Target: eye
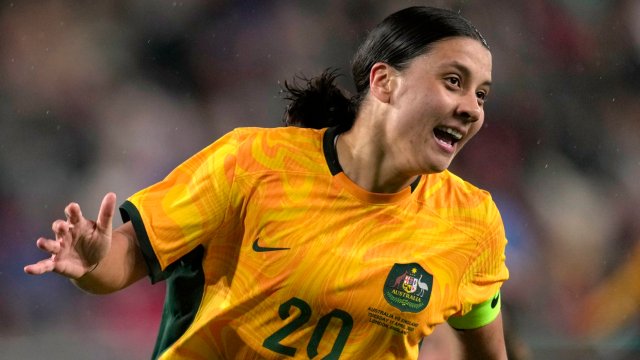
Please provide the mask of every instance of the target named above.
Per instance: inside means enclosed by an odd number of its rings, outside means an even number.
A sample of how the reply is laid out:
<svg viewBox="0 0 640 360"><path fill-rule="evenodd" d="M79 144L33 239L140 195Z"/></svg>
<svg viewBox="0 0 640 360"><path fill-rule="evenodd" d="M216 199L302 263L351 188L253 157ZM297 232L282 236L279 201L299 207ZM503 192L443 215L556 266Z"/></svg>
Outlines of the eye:
<svg viewBox="0 0 640 360"><path fill-rule="evenodd" d="M461 85L461 79L456 76L448 76L450 77L446 77L445 79L448 83L449 84L455 87L460 87Z"/></svg>
<svg viewBox="0 0 640 360"><path fill-rule="evenodd" d="M487 92L483 91L478 91L477 93L476 91L476 96L480 105L484 104L484 103L486 100L488 95Z"/></svg>

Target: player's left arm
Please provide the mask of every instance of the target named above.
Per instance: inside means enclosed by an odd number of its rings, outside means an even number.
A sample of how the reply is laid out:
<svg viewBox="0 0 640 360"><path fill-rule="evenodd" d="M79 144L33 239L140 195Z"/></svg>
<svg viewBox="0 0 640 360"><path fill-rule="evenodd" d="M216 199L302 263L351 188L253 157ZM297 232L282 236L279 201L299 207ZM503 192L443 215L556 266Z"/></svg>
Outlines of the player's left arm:
<svg viewBox="0 0 640 360"><path fill-rule="evenodd" d="M508 279L508 271L505 265L505 249L507 241L505 235L503 223L494 202L488 202L487 231L482 238L478 254L471 263L460 289L463 308L460 313L452 316L447 319L448 324L455 330L456 336L460 341L461 350L464 359L477 359L500 360L507 359L507 355L501 311L501 303L500 284ZM492 296L483 302L473 304L468 310L469 302L491 294L487 291L495 291Z"/></svg>
<svg viewBox="0 0 640 360"><path fill-rule="evenodd" d="M463 358L466 359L478 359L507 360L507 355L502 320L502 315L498 313L498 316L490 323L478 328L472 329L456 330L457 337L461 341Z"/></svg>
<svg viewBox="0 0 640 360"><path fill-rule="evenodd" d="M501 310L501 298L499 290L493 297L482 303L473 306L469 312L462 316L455 316L451 317L447 320L450 326L454 329L457 336L461 343L461 348L464 359L483 359L498 360L507 359L506 347L504 337Z"/></svg>
<svg viewBox="0 0 640 360"><path fill-rule="evenodd" d="M478 305L469 313L461 317L449 318L449 327L441 328L425 339L420 349L419 360L428 359L432 356L455 359L477 359L502 360L507 359L507 354L500 309L492 309L483 303ZM496 296L488 302L495 302ZM435 334L436 338L432 338Z"/></svg>
<svg viewBox="0 0 640 360"><path fill-rule="evenodd" d="M450 326L454 329L458 339L461 341L461 348L464 359L485 359L498 360L507 359L506 348L503 329L501 311L501 298L499 290L493 297L482 303L474 305L470 311L462 316L452 316L447 320Z"/></svg>
<svg viewBox="0 0 640 360"><path fill-rule="evenodd" d="M447 321L456 331L457 337L461 342L463 359L478 359L501 360L507 359L507 353L504 334L501 310L501 296L498 284L502 283L508 279L508 271L505 265L505 250L507 242L503 223L496 204L491 200L487 202L487 230L480 245L481 252L474 260L468 270L472 280L461 287L464 299L476 299L490 289L497 289L493 296L481 303L472 305L471 310L460 316L452 316Z"/></svg>

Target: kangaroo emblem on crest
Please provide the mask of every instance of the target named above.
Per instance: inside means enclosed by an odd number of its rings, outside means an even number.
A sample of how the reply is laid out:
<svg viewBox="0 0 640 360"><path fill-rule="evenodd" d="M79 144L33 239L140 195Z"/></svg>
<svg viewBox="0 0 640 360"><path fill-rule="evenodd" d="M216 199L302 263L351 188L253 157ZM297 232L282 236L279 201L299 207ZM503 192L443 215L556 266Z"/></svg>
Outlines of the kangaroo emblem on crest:
<svg viewBox="0 0 640 360"><path fill-rule="evenodd" d="M399 288L402 284L404 280L408 274L406 270L405 269L404 273L396 278L393 286L391 287L395 288Z"/></svg>

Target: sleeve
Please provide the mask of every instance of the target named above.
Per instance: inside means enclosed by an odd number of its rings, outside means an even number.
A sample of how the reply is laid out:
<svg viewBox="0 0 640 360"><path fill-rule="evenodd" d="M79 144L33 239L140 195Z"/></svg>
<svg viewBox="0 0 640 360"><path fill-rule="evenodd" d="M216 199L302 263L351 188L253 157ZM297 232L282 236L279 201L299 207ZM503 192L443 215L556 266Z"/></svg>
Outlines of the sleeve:
<svg viewBox="0 0 640 360"><path fill-rule="evenodd" d="M487 222L485 236L479 241L476 254L470 262L461 282L459 292L461 306L461 311L450 318L449 322L453 327L460 326L467 328L479 327L490 323L499 314L499 301L494 302L495 298L500 300L499 291L504 281L508 279L509 273L505 263L505 250L507 242L503 223L496 205L491 198L488 198L486 215Z"/></svg>
<svg viewBox="0 0 640 360"><path fill-rule="evenodd" d="M121 205L120 210L124 222L131 221L133 225L150 274L151 279L154 283L167 277L162 272L170 265L200 245L207 246L207 242L213 239L217 228L223 223L230 199L235 172L238 145L239 141L236 131L226 135L193 156L173 170L165 179L133 195Z"/></svg>

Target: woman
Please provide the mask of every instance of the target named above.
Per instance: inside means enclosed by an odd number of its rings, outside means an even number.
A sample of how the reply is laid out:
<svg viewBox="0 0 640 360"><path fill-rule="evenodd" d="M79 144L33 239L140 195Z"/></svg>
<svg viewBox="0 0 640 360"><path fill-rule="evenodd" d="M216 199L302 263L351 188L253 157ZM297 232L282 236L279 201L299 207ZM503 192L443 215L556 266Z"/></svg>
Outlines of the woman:
<svg viewBox="0 0 640 360"><path fill-rule="evenodd" d="M504 264L505 233L499 214L490 196L445 170L454 157L481 127L484 119L483 105L491 84L491 53L478 31L455 12L427 7L411 7L390 15L369 34L352 61L357 95L349 100L333 85L334 75L327 72L303 88L287 85L291 102L287 114L288 123L302 126L273 129L242 128L234 130L189 159L160 182L131 196L120 208L125 224L111 231L116 199L112 192L104 197L96 223L84 218L77 203L70 203L65 210L67 219L52 223L56 239L38 239L37 245L52 257L25 267L26 273L37 274L53 271L68 277L79 287L93 293L107 293L124 288L148 274L153 282L168 280L167 297L154 357L167 358L351 358L417 358L421 340L446 320L457 330L467 356L485 359L506 359L500 311L499 288L509 275Z"/></svg>

